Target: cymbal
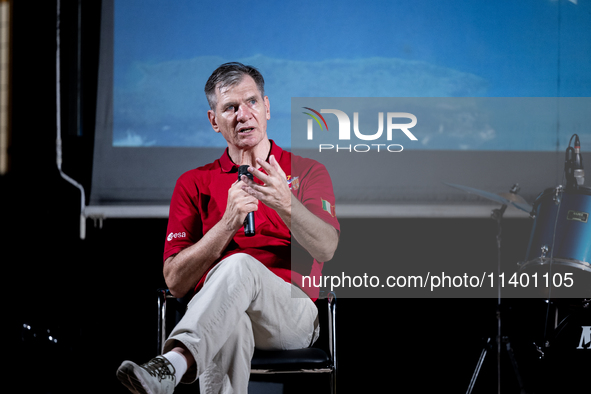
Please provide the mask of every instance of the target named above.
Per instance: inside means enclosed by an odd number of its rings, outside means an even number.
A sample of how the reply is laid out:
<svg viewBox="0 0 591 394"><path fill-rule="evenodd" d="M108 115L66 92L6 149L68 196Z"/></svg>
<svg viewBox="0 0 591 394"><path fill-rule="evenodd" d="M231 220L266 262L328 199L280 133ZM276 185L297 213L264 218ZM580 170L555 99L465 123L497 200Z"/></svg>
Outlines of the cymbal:
<svg viewBox="0 0 591 394"><path fill-rule="evenodd" d="M528 213L532 211L533 207L529 204L520 196L516 194L512 193L504 193L496 194L481 190L466 186L454 184L443 182L445 184L452 187L465 191L469 193L475 194L485 198L499 203L505 205L509 206L513 206L518 209Z"/></svg>
<svg viewBox="0 0 591 394"><path fill-rule="evenodd" d="M505 193L498 193L498 195L512 202L515 202L524 204L528 204L525 199L521 196L517 194L508 192L503 192Z"/></svg>

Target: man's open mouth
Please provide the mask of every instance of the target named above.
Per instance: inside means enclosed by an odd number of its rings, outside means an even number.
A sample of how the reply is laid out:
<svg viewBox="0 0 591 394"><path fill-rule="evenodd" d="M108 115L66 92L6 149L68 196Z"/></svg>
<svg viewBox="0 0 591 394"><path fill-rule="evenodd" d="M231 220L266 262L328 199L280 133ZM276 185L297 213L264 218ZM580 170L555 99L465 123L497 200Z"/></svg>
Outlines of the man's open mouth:
<svg viewBox="0 0 591 394"><path fill-rule="evenodd" d="M242 128L244 129L240 129L239 132L240 133L248 133L252 131L254 129L252 128Z"/></svg>

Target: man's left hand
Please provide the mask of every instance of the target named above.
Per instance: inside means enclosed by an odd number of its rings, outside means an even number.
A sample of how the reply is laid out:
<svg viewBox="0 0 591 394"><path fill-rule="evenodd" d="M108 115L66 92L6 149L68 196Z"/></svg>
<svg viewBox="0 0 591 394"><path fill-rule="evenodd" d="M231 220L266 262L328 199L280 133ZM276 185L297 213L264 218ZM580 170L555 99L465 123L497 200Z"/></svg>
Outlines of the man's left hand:
<svg viewBox="0 0 591 394"><path fill-rule="evenodd" d="M286 175L273 155L271 155L268 163L259 158L256 159L258 164L267 172L265 173L251 166L248 170L251 173L258 179L263 182L263 186L258 184L243 175L242 179L245 184L242 188L248 193L279 213L290 213L291 209L291 192L288 184L286 180Z"/></svg>

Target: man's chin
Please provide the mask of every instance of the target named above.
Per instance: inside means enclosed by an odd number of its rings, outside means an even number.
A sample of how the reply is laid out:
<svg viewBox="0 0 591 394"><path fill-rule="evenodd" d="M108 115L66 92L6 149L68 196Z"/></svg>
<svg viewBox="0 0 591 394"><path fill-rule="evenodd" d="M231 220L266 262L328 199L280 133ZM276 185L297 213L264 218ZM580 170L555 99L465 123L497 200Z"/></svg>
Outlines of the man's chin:
<svg viewBox="0 0 591 394"><path fill-rule="evenodd" d="M265 141L265 137L255 133L256 132L252 131L246 134L239 134L236 143L236 147L243 149L250 149L254 148L264 141Z"/></svg>

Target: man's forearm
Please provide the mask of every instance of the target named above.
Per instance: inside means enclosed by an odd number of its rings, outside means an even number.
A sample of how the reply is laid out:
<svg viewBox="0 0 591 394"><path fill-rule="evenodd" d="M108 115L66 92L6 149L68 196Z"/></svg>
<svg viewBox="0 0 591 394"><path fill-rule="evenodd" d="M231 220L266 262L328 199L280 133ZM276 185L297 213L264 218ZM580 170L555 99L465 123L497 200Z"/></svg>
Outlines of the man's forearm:
<svg viewBox="0 0 591 394"><path fill-rule="evenodd" d="M253 167L249 167L249 171L265 184L259 185L245 178L245 184L244 188L249 193L276 211L290 230L292 235L316 260L324 262L331 260L337 247L339 237L336 229L309 211L292 193L287 185L285 173L279 165L275 157L271 155L268 163L257 157L257 162L267 172L266 174Z"/></svg>
<svg viewBox="0 0 591 394"><path fill-rule="evenodd" d="M228 191L228 197L226 209L220 221L209 230L199 241L183 250L173 257L166 260L164 266L164 276L167 284L172 294L178 297L182 297L195 286L208 269L222 254L242 224L248 212L257 210L258 200L242 191L241 182L236 181Z"/></svg>
<svg viewBox="0 0 591 394"><path fill-rule="evenodd" d="M312 213L293 195L291 197L291 207L289 211L279 213L285 223L290 229L292 235L302 247L303 247L318 261L325 262L331 260L337 247L339 237L336 229Z"/></svg>
<svg viewBox="0 0 591 394"><path fill-rule="evenodd" d="M168 287L172 294L176 297L182 297L195 287L207 270L221 255L234 236L235 231L227 229L220 221L196 243L184 249L176 255L170 257L165 261L163 273Z"/></svg>

